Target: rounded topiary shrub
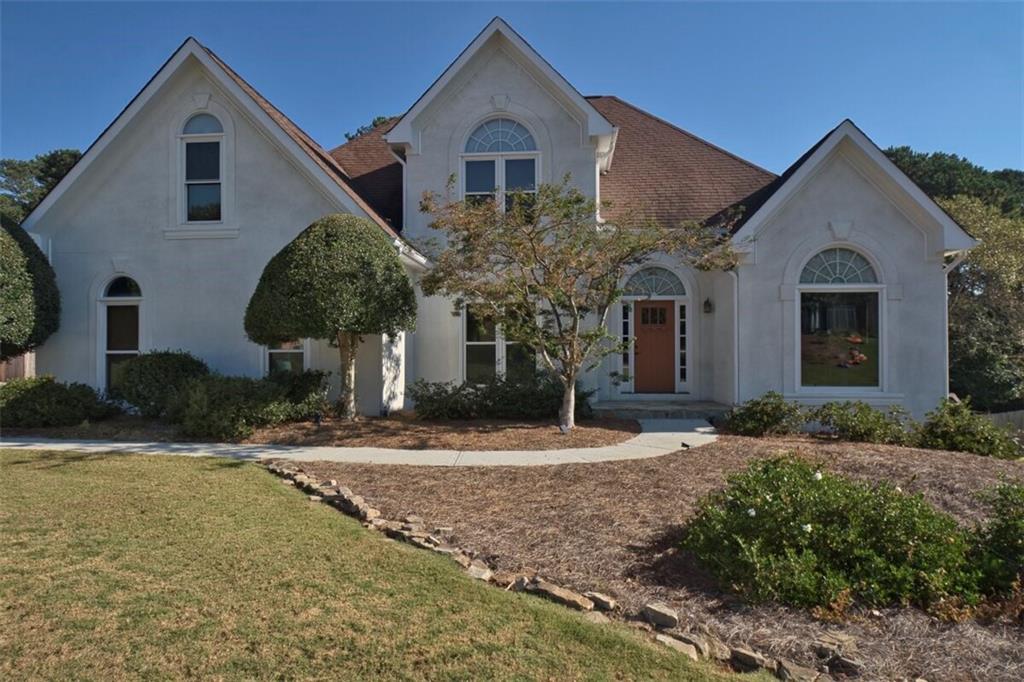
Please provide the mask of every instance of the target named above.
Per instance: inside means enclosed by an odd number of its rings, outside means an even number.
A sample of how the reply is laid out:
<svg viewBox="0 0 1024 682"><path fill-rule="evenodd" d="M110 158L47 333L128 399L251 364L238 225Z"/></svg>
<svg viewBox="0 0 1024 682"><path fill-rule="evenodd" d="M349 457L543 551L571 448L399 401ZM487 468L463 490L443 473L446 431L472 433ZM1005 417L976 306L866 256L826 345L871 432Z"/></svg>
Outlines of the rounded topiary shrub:
<svg viewBox="0 0 1024 682"><path fill-rule="evenodd" d="M730 411L721 424L724 430L732 434L758 437L766 435L785 435L799 432L806 421L805 416L799 406L785 400L779 392L769 391L759 398L753 399Z"/></svg>
<svg viewBox="0 0 1024 682"><path fill-rule="evenodd" d="M860 401L847 401L845 402L829 402L813 410L810 415L813 420L817 421L824 431L846 441L902 445L910 441L909 417L903 409L894 405L884 412Z"/></svg>
<svg viewBox="0 0 1024 682"><path fill-rule="evenodd" d="M951 517L932 508L920 495L905 494L888 484L871 486L826 473L801 460L783 458L755 462L744 472L731 476L725 489L704 498L683 542L722 583L752 601L773 601L797 606L841 608L850 602L874 606L915 604L926 608L952 596L967 604L977 600L976 574L966 560L971 538Z"/></svg>
<svg viewBox="0 0 1024 682"><path fill-rule="evenodd" d="M11 380L0 385L0 426L6 427L25 428L78 425L85 421L105 419L118 413L117 407L106 401L87 385L78 383L58 383L50 376Z"/></svg>
<svg viewBox="0 0 1024 682"><path fill-rule="evenodd" d="M0 361L20 355L37 347L58 329L60 320L60 297L55 274L46 257L33 240L21 227L4 217L0 229Z"/></svg>
<svg viewBox="0 0 1024 682"><path fill-rule="evenodd" d="M926 419L917 432L917 444L924 448L958 451L1006 459L1015 459L1024 456L1024 448L1019 440L1013 436L1008 429L1000 428L983 415L973 412L970 407L970 401L956 402L945 398L937 408L926 415Z"/></svg>
<svg viewBox="0 0 1024 682"><path fill-rule="evenodd" d="M208 374L209 370L204 362L187 352L165 350L145 353L127 360L119 367L120 377L116 387L111 388L110 393L112 398L123 400L138 409L143 416L154 418L164 416L180 390L189 379Z"/></svg>

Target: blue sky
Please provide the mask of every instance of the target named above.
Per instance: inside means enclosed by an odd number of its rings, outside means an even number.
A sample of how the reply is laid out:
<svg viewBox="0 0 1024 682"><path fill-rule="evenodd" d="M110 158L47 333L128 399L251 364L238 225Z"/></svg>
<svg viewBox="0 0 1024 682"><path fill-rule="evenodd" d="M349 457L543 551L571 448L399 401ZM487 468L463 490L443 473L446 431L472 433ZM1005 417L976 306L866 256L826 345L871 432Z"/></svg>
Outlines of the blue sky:
<svg viewBox="0 0 1024 682"><path fill-rule="evenodd" d="M1024 168L1024 5L1018 3L964 4L599 3L536 4L150 3L18 3L0 1L0 156L23 158L57 147L86 148L189 34L203 41L323 145L330 147L374 115L402 113L494 15L501 15L584 94L615 94L771 170L781 171L842 118L851 118L880 145L907 144L919 150L955 152L989 168Z"/></svg>

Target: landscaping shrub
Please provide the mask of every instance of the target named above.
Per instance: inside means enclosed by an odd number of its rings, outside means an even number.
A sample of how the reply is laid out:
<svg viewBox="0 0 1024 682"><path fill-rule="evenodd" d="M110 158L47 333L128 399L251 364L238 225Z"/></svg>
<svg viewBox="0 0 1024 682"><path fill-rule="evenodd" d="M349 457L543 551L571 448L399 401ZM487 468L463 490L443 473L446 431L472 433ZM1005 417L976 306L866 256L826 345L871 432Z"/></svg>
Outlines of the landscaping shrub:
<svg viewBox="0 0 1024 682"><path fill-rule="evenodd" d="M753 399L730 411L723 423L723 428L730 433L747 436L781 435L799 432L805 422L805 416L799 406L785 400L779 392L769 391L759 398Z"/></svg>
<svg viewBox="0 0 1024 682"><path fill-rule="evenodd" d="M861 401L848 402L828 402L812 411L810 416L827 431L842 440L850 441L900 445L905 444L910 440L910 433L908 429L909 417L903 409L894 405L884 412L876 409Z"/></svg>
<svg viewBox="0 0 1024 682"><path fill-rule="evenodd" d="M1003 482L993 491L984 496L990 511L990 520L976 531L977 535L976 545L972 554L981 572L980 587L985 594L998 597L1011 595L1015 587L1021 587L1024 582L1024 483Z"/></svg>
<svg viewBox="0 0 1024 682"><path fill-rule="evenodd" d="M775 601L796 606L838 608L850 601L873 606L915 604L926 608L950 596L969 604L977 601L976 574L968 565L969 533L958 528L953 518L930 507L920 495L908 495L885 483L873 487L819 471L804 461L786 458L754 462L746 471L729 477L728 488L705 497L683 543L723 582L753 601Z"/></svg>
<svg viewBox="0 0 1024 682"><path fill-rule="evenodd" d="M960 451L1006 459L1014 459L1024 456L1024 447L1018 439L1011 434L1009 430L998 427L987 418L970 410L969 399L958 403L945 398L936 409L928 413L925 421L918 430L916 441L919 446L925 448Z"/></svg>
<svg viewBox="0 0 1024 682"><path fill-rule="evenodd" d="M143 416L154 418L163 416L181 389L190 379L208 374L209 370L206 363L187 352L166 350L145 353L127 360L119 367L120 377L117 386L111 389L110 394L112 398L123 400L137 408Z"/></svg>
<svg viewBox="0 0 1024 682"><path fill-rule="evenodd" d="M497 377L484 384L435 383L418 381L409 388L410 396L415 403L417 416L430 420L481 419L526 419L533 420L558 418L564 389L559 379L551 374L539 372L533 381L515 381ZM578 386L575 413L577 420L592 417L593 411L588 399L594 391L581 391Z"/></svg>
<svg viewBox="0 0 1024 682"><path fill-rule="evenodd" d="M79 383L59 383L49 376L11 380L0 385L0 420L3 426L28 428L56 426L73 426L88 420L99 420L118 414L118 408L101 397L89 386Z"/></svg>
<svg viewBox="0 0 1024 682"><path fill-rule="evenodd" d="M330 409L326 399L326 373L309 371L297 376L278 375L262 379L224 376L213 374L190 379L180 392L170 412L171 418L180 422L183 436L231 441L243 439L251 435L257 427L310 419Z"/></svg>

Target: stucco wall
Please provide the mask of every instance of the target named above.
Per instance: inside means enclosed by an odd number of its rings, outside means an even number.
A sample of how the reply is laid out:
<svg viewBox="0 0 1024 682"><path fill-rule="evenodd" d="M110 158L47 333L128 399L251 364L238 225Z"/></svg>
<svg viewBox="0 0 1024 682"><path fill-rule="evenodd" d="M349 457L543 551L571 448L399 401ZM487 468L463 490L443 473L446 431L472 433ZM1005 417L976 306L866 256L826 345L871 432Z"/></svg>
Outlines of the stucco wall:
<svg viewBox="0 0 1024 682"><path fill-rule="evenodd" d="M342 208L301 171L193 62L180 69L32 230L51 239L52 257L63 299L61 329L38 351L38 372L54 374L61 379L99 385L97 299L105 285L118 272L135 278L143 290L141 341L142 349L185 349L206 360L213 369L228 374L258 376L265 366L261 347L246 340L243 327L244 309L266 262L313 220ZM237 228L237 237L216 239L168 239L165 230L177 228L176 128L198 107L192 95L209 93L208 110L222 118L227 132L229 178L224 179L225 205L234 208L222 228ZM361 406L375 415L380 403L380 341L371 339L359 350ZM337 371L337 351L313 346L312 366Z"/></svg>
<svg viewBox="0 0 1024 682"><path fill-rule="evenodd" d="M940 257L928 251L926 233L939 227L912 223L892 195L884 192L878 180L870 181L859 151L849 144L841 145L757 234L753 261L739 266L740 397L743 401L773 389L812 405L836 397L823 390L797 387L797 328L799 299L797 285L802 264L820 250L832 246L847 246L861 252L875 264L879 280L886 287L881 295L882 388L860 394L850 389L842 396L867 400L876 405L902 404L919 418L946 394L946 323L945 278Z"/></svg>

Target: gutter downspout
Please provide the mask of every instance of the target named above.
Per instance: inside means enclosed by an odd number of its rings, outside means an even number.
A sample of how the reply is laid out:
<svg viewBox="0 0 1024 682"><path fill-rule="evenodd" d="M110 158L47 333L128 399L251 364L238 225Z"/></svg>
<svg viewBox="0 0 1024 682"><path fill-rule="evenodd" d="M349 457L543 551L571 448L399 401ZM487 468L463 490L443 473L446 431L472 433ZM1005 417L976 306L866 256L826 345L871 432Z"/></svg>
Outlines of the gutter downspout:
<svg viewBox="0 0 1024 682"><path fill-rule="evenodd" d="M739 302L738 289L738 273L736 269L727 271L733 281L733 320L734 334L733 353L734 373L733 402L737 406L740 402L740 383L739 360L739 315L738 306Z"/></svg>

